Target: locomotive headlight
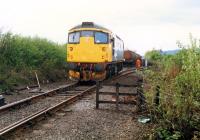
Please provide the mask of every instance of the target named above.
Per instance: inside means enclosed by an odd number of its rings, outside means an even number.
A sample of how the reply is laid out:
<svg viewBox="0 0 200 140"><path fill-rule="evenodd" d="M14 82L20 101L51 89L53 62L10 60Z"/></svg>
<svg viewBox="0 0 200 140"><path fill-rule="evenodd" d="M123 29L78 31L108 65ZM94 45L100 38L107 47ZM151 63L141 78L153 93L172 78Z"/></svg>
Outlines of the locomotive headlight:
<svg viewBox="0 0 200 140"><path fill-rule="evenodd" d="M72 51L73 51L73 47L70 47L69 50Z"/></svg>
<svg viewBox="0 0 200 140"><path fill-rule="evenodd" d="M105 52L106 51L106 47L102 47L102 51Z"/></svg>

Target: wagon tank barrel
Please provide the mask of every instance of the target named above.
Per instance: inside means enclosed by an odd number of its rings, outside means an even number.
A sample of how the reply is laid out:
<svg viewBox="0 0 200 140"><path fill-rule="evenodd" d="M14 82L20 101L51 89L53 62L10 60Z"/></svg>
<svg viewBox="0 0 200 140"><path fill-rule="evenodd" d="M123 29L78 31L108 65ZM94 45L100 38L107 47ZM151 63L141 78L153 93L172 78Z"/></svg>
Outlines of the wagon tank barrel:
<svg viewBox="0 0 200 140"><path fill-rule="evenodd" d="M138 67L138 68L142 66L142 56L137 53L130 50L124 50L124 61L125 59L124 63L123 63L125 67Z"/></svg>
<svg viewBox="0 0 200 140"><path fill-rule="evenodd" d="M136 60L137 58L141 58L141 55L138 54L134 52L129 50L125 50L124 53L124 59L127 60Z"/></svg>

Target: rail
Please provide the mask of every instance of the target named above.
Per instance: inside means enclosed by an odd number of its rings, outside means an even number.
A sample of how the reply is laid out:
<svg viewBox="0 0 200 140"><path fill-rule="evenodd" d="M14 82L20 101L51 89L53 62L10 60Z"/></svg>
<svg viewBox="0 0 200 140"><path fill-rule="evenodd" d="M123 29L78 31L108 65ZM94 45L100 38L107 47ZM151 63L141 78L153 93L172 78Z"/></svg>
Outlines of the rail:
<svg viewBox="0 0 200 140"><path fill-rule="evenodd" d="M43 116L46 117L48 113L49 114L53 114L51 113L55 112L64 106L65 106L76 101L81 98L81 97L85 95L92 90L93 90L97 87L96 86L95 84L94 86L90 87L87 89L78 94L73 96L68 99L63 101L52 107L43 109L33 114L18 121L0 130L0 136L1 136L5 135L14 130L28 123L29 122L33 122L31 121L38 120L36 119Z"/></svg>
<svg viewBox="0 0 200 140"><path fill-rule="evenodd" d="M73 84L69 84L65 86L57 88L54 89L41 94L37 95L27 98L23 99L19 101L14 102L3 106L1 107L0 108L0 112L2 112L6 110L8 110L17 106L19 106L23 104L25 104L37 99L44 97L49 96L53 94L54 94L60 90L62 90L67 89L75 86L79 83L71 83Z"/></svg>
<svg viewBox="0 0 200 140"><path fill-rule="evenodd" d="M88 94L88 93L96 88L96 85L94 85L90 87L83 91L80 91L80 93L76 92L75 91L76 95L71 96L67 99L59 103L54 106L48 108L44 108L35 113L32 114L4 128L0 130L0 138L7 135L18 128L23 126L30 122L37 122L38 118L47 117L49 113L50 114L54 113L59 110L63 107L72 103L80 99L84 96ZM69 89L78 85L78 83L73 83L68 85L54 89L44 93L19 101L0 107L0 112L13 108L32 101L33 100L48 96L53 95L57 93L62 93L63 90ZM133 73L134 71L133 69L129 70L123 71L118 75L111 78L112 80L115 79L119 78L122 76L124 76ZM110 80L109 78L108 80Z"/></svg>

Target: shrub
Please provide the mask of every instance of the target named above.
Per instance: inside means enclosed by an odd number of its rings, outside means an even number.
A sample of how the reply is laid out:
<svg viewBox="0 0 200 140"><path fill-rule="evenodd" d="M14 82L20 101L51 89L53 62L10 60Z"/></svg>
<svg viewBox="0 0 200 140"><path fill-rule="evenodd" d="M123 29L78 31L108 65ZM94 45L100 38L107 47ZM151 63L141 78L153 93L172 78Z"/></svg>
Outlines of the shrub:
<svg viewBox="0 0 200 140"><path fill-rule="evenodd" d="M34 72L38 72L40 80L46 79L54 81L65 77L65 61L66 53L64 45L60 45L46 39L42 39L38 37L24 37L20 35L14 35L9 32L7 33L0 33L0 70L0 89L4 91L11 88L16 85L33 82L34 76L35 78Z"/></svg>
<svg viewBox="0 0 200 140"><path fill-rule="evenodd" d="M199 138L200 134L200 82L200 49L199 42L195 39L191 38L191 46L184 46L179 43L179 46L183 49L179 53L166 59L165 56L160 59L162 63L157 63L159 70L155 71L156 70L148 70L146 73L146 77L148 81L152 83L151 89L147 91L147 97L150 108L150 111L156 121L160 124L160 128L157 131L157 136L162 139L192 139ZM154 106L153 102L155 88L158 84L160 87L160 103L158 107Z"/></svg>

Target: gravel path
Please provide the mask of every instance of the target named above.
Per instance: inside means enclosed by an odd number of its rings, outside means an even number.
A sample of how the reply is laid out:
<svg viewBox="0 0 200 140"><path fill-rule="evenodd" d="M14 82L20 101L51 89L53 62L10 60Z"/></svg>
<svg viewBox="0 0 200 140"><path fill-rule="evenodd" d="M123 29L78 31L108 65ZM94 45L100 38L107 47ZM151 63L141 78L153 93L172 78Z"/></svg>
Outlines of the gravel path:
<svg viewBox="0 0 200 140"><path fill-rule="evenodd" d="M137 122L136 115L133 119L133 114L131 111L133 106L120 106L120 111L115 111L115 106L107 105L101 105L100 108L102 109L95 109L95 98L94 93L81 101L66 108L61 111L59 111L56 115L49 119L42 122L38 125L34 126L32 129L28 129L24 132L16 134L8 139L23 139L46 140L50 139L55 140L60 140L64 139L71 140L78 140L82 139L87 140L94 139L111 140L115 140L119 139L124 140L139 140L143 138L143 134L151 128L151 124L146 124L144 125Z"/></svg>
<svg viewBox="0 0 200 140"><path fill-rule="evenodd" d="M27 129L20 132L15 133L7 139L23 140L24 139L45 140L49 139L56 140L81 140L79 139L86 140L94 139L111 140L118 140L116 139L125 140L138 140L143 139L143 135L147 132L153 127L152 124L142 124L137 121L138 114L134 114L135 107L131 105L119 105L119 111L116 112L115 105L105 104L100 104L100 109L95 109L95 94L87 96L80 101L73 104L69 106L64 108L53 116L46 120L42 121L33 127ZM119 80L123 83L123 78Z"/></svg>

